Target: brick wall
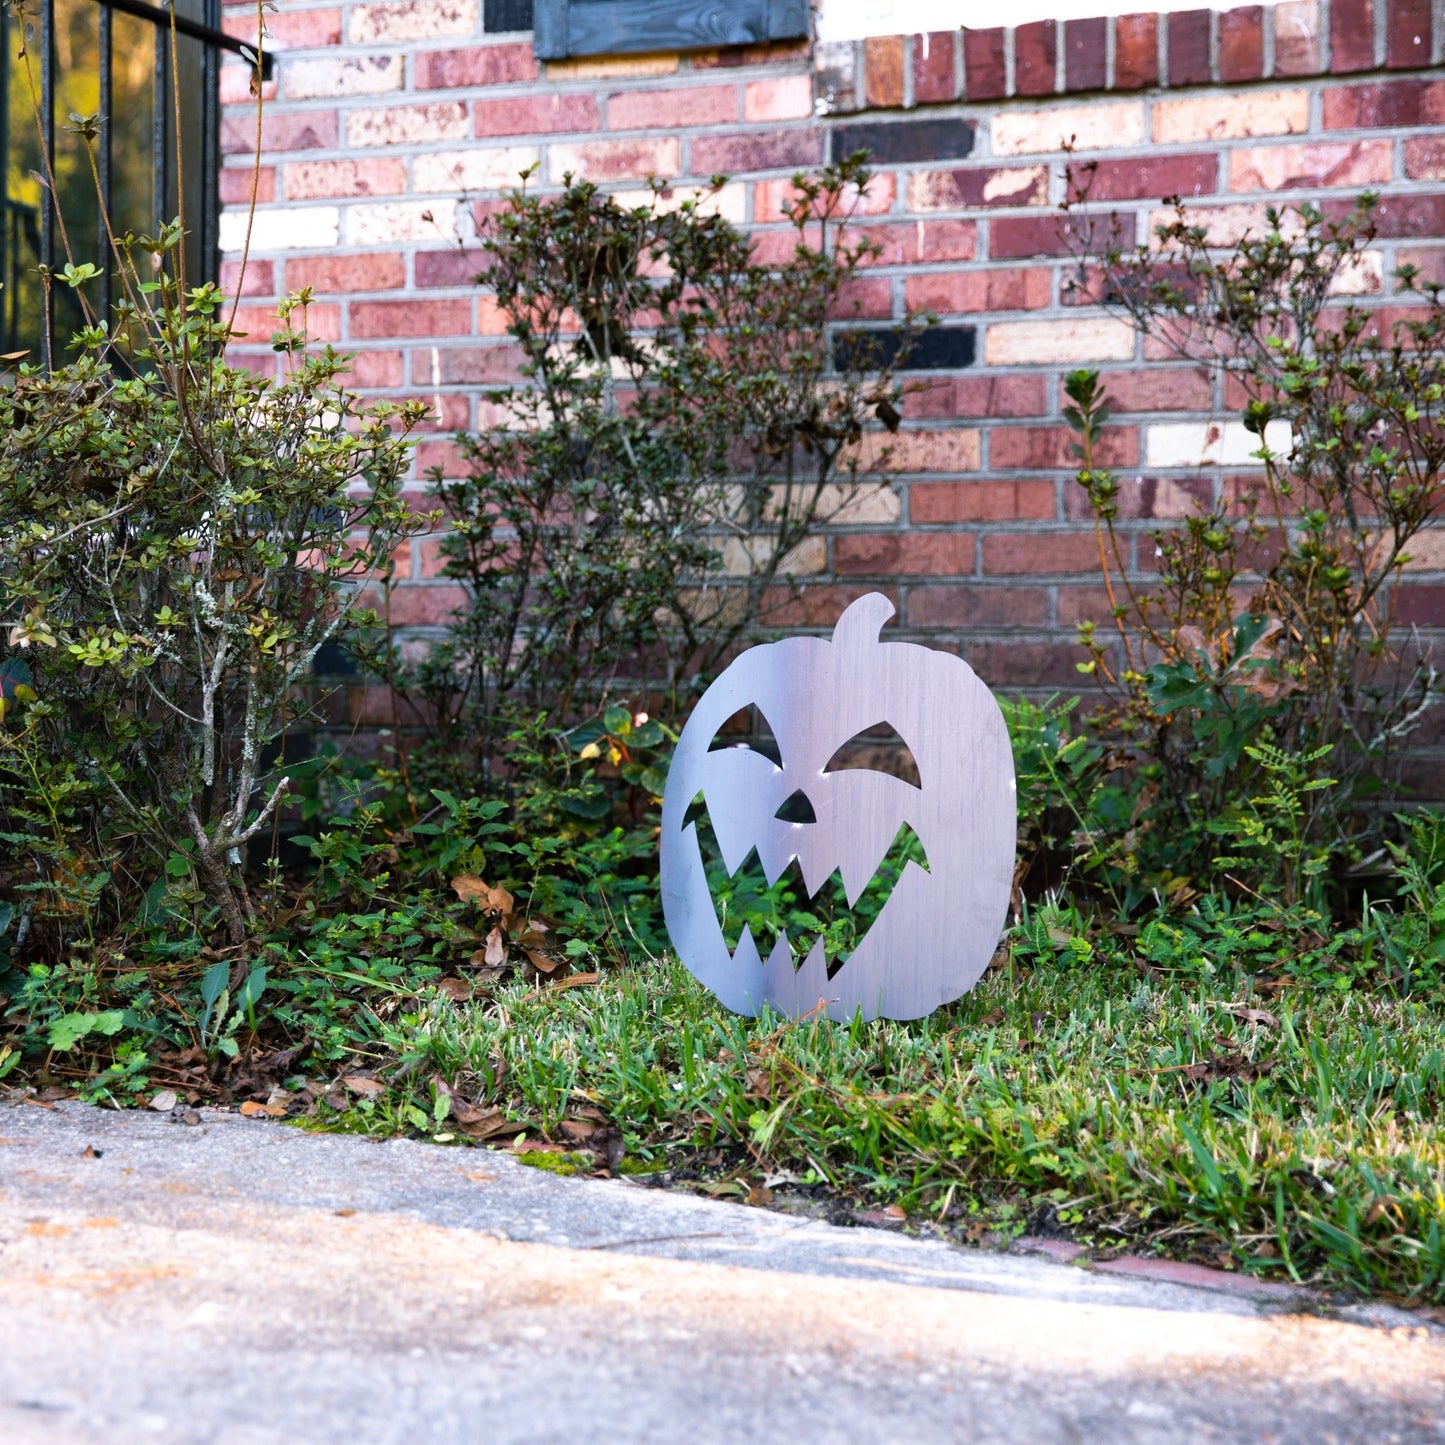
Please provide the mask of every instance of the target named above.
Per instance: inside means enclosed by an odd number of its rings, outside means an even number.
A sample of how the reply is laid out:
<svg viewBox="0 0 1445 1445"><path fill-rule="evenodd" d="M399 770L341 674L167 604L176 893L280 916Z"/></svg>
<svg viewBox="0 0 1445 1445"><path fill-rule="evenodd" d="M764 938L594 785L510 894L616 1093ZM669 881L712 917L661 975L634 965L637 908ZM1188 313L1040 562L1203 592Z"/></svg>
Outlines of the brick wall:
<svg viewBox="0 0 1445 1445"><path fill-rule="evenodd" d="M312 328L357 353L354 382L375 395L425 397L435 433L419 445L420 468L451 457L448 432L477 424L486 386L509 379L515 357L455 240L522 167L536 165L545 185L572 171L628 191L654 172L688 186L725 171L722 210L754 228L762 248L784 240L777 204L792 171L866 144L876 157L877 176L860 218L883 248L862 292L865 319L885 322L916 306L974 334L948 370L921 373L900 445L901 477L807 554L813 568L793 618L804 626L832 619L845 598L877 585L896 597L905 630L963 650L990 682L1041 688L1078 686L1073 624L1103 611L1094 550L1061 416L1060 373L1076 364L1100 365L1116 403L1107 456L1124 478L1123 511L1136 563L1148 567L1151 529L1240 481L1252 445L1233 418L1219 379L1191 367L1151 361L1117 318L1071 304L1056 208L1064 193L1062 139L1099 164L1096 194L1143 239L1165 193L1190 195L1223 234L1259 218L1266 203L1380 191L1381 244L1359 283L1364 303L1387 302L1391 270L1404 260L1445 278L1445 83L1440 0L1290 0L1277 6L1150 15L828 44L537 64L526 33L485 34L477 0L382 0L338 6L287 1L266 23L280 57L262 122L260 171L243 317L258 344L270 336L269 308L282 291L313 287ZM226 68L226 279L234 285L255 127L242 65ZM396 620L423 629L457 600L436 569L435 543L416 541ZM1428 628L1445 623L1445 532L1419 546L1401 615ZM254 35L254 11L236 6L226 21L235 34ZM271 364L265 344L241 349L258 365Z"/></svg>

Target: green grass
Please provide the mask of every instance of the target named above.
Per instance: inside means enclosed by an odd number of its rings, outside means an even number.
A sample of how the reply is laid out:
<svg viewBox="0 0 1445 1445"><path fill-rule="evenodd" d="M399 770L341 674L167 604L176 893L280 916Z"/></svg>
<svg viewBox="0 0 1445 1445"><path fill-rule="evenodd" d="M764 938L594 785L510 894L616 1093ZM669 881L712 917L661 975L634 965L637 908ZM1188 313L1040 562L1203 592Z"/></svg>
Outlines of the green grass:
<svg viewBox="0 0 1445 1445"><path fill-rule="evenodd" d="M471 1099L504 1109L538 1135L557 1138L562 1121L588 1105L622 1130L630 1161L687 1172L703 1165L749 1182L790 1177L797 1190L904 1208L913 1222L935 1221L948 1233L1019 1232L1041 1207L1082 1239L1103 1247L1157 1250L1255 1273L1427 1302L1445 1301L1445 1053L1440 1002L1302 985L1247 996L1242 978L1146 976L1123 959L1078 960L1079 948L1062 944L1056 953L994 971L963 1001L918 1023L751 1020L731 1015L670 960L609 974L597 987L560 991L509 986L484 1003L457 1006L438 998L393 1018L384 1031L385 1053L404 1058L408 1081L346 1121L352 1127L445 1132L426 1079L439 1075Z"/></svg>

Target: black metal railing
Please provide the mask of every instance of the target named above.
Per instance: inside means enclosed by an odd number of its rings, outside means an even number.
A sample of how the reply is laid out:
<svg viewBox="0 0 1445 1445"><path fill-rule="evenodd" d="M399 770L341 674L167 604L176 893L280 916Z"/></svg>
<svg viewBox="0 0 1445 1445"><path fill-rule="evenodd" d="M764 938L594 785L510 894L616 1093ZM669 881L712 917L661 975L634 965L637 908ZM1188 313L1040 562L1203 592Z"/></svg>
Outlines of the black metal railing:
<svg viewBox="0 0 1445 1445"><path fill-rule="evenodd" d="M107 316L116 295L105 216L119 234L152 232L158 223L184 212L188 275L213 279L219 261L220 54L239 53L268 75L271 59L220 30L220 0L172 0L175 10L138 0L26 0L19 14L7 4L0 55L0 162L4 165L3 244L0 255L0 352L26 351L49 364L47 337L56 336L57 353L82 320L79 301L66 287L54 287L47 303L38 268L63 266L67 259L92 262L101 274L86 290L92 306ZM71 117L96 115L92 161Z"/></svg>

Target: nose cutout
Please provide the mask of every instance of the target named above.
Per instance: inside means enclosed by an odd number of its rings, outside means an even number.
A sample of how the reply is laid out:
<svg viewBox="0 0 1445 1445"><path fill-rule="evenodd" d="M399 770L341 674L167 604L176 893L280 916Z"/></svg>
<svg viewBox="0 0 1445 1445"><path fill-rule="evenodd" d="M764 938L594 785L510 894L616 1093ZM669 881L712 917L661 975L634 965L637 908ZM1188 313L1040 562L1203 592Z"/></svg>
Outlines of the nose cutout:
<svg viewBox="0 0 1445 1445"><path fill-rule="evenodd" d="M798 788L787 798L775 813L777 819L793 823L816 823L817 819L813 806L804 791Z"/></svg>

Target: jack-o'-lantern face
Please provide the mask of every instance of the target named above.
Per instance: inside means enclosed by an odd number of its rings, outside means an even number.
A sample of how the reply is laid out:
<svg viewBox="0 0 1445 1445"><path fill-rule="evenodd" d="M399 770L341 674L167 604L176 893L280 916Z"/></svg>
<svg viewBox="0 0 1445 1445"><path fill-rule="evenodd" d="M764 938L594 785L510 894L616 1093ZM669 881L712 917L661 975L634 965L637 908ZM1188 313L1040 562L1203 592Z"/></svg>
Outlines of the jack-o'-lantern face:
<svg viewBox="0 0 1445 1445"><path fill-rule="evenodd" d="M684 728L670 770L664 803L661 854L664 907L670 934L684 963L732 1009L755 1014L765 1003L793 1017L824 1005L832 1017L919 1017L971 987L991 957L1004 920L1012 880L1015 822L1012 758L1002 716L987 689L958 657L923 647L878 641L878 630L894 609L885 597L872 593L848 607L830 639L792 638L745 652L713 684ZM745 905L750 887L792 899L787 930L756 939ZM912 767L872 767L871 734L892 730L906 747ZM746 709L772 742L747 744L729 732L729 720ZM710 883L707 852L718 856Z"/></svg>

